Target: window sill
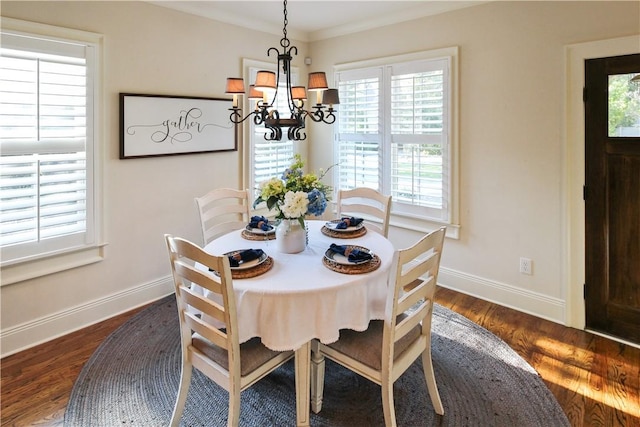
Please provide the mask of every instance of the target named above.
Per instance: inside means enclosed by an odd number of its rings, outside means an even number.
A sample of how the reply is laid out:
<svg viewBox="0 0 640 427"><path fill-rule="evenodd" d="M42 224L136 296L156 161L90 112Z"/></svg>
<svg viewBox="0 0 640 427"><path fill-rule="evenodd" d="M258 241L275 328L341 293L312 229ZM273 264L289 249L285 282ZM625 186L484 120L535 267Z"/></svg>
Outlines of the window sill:
<svg viewBox="0 0 640 427"><path fill-rule="evenodd" d="M8 285L67 270L74 268L99 262L105 258L104 253L105 243L101 245L81 248L70 252L58 253L42 258L2 266L2 274L0 286Z"/></svg>
<svg viewBox="0 0 640 427"><path fill-rule="evenodd" d="M432 220L421 217L417 217L399 214L391 212L390 218L390 226L426 233L430 232L437 229L442 226L446 226L446 237L457 240L459 239L460 224L451 224L444 222Z"/></svg>

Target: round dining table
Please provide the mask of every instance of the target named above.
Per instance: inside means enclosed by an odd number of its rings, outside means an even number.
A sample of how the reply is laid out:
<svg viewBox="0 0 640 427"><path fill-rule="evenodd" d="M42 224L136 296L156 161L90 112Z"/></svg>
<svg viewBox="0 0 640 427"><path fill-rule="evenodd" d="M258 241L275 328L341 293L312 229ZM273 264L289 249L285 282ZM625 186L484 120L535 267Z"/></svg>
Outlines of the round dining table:
<svg viewBox="0 0 640 427"><path fill-rule="evenodd" d="M384 318L388 275L393 259L394 249L389 239L371 230L357 238L339 238L332 235L343 237L341 233L323 234L322 229L326 221L306 220L308 243L302 252L293 254L278 252L275 240L248 235L244 230L234 231L217 238L204 247L207 252L214 255L222 255L234 251L250 249L261 249L271 258L272 264L271 268L254 277L232 280L235 293L240 343L259 336L263 344L276 351L295 350L297 425L309 426L310 343L312 339L317 339L326 344L338 341L340 329L365 330L371 320ZM361 273L331 270L322 259L332 243L339 245L355 245L368 249L379 258L379 266L375 270Z"/></svg>

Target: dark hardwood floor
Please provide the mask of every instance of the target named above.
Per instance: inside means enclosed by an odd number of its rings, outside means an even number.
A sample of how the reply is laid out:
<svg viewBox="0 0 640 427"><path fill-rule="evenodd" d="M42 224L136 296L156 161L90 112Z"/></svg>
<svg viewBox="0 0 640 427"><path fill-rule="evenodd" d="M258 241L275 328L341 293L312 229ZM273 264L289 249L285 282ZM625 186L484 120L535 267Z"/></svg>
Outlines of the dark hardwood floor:
<svg viewBox="0 0 640 427"><path fill-rule="evenodd" d="M567 414L573 426L640 426L640 349L622 344L582 331L569 328L450 290L439 288L436 297L438 303L463 315L484 327L503 339L538 371ZM73 384L84 364L106 336L141 309L138 309L1 360L1 426L63 426L64 412Z"/></svg>

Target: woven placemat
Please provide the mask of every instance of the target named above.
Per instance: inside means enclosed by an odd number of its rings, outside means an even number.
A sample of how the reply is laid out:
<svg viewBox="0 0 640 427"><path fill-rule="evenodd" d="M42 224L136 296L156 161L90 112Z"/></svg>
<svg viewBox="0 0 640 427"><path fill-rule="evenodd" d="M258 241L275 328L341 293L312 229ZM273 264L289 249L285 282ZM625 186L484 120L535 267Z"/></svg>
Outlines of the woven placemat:
<svg viewBox="0 0 640 427"><path fill-rule="evenodd" d="M333 230L323 225L321 229L322 233L330 237L347 239L360 237L367 233L366 227L363 226L362 228L349 232L343 232Z"/></svg>
<svg viewBox="0 0 640 427"><path fill-rule="evenodd" d="M268 256L266 260L260 264L252 268L247 269L243 270L231 270L233 280L234 279L245 279L255 277L265 273L270 270L273 266L274 262L272 257Z"/></svg>
<svg viewBox="0 0 640 427"><path fill-rule="evenodd" d="M273 240L277 237L276 236L275 232L271 233L253 233L245 229L241 231L241 235L244 239L249 240L256 241Z"/></svg>
<svg viewBox="0 0 640 427"><path fill-rule="evenodd" d="M348 265L341 264L323 257L323 264L328 268L339 273L348 274L362 274L371 272L375 270L380 267L381 261L379 257L374 254L372 260L368 262L360 264Z"/></svg>

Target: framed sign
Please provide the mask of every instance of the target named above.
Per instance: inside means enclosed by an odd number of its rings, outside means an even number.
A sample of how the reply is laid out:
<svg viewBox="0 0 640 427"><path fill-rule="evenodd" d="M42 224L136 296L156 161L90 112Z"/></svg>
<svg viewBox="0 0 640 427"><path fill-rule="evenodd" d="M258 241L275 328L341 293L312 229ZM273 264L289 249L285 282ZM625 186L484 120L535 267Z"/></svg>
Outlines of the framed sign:
<svg viewBox="0 0 640 427"><path fill-rule="evenodd" d="M237 136L234 125L229 118L230 100L217 98L186 97L140 94L120 93L120 159L226 151L237 151Z"/></svg>

